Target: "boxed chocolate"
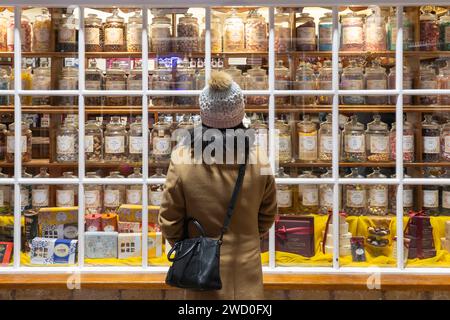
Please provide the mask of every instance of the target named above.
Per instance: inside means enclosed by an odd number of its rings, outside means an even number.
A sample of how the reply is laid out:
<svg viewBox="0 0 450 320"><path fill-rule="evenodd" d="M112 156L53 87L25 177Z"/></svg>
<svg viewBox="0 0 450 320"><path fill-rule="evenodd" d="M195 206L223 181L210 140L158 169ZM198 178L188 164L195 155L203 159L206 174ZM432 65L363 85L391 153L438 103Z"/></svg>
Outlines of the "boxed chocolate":
<svg viewBox="0 0 450 320"><path fill-rule="evenodd" d="M278 221L275 222L275 250L301 255L305 257L311 257L315 255L314 234L314 217L294 217L291 216L287 217L280 217Z"/></svg>
<svg viewBox="0 0 450 320"><path fill-rule="evenodd" d="M39 233L41 237L47 238L68 239L76 239L78 236L78 207L54 207L50 208L42 208L39 210L38 223L40 231Z"/></svg>
<svg viewBox="0 0 450 320"><path fill-rule="evenodd" d="M32 264L74 264L76 260L77 240L61 239L54 239L37 237L32 240L31 247L30 256Z"/></svg>
<svg viewBox="0 0 450 320"><path fill-rule="evenodd" d="M124 259L132 257L141 257L141 233L118 233L118 259Z"/></svg>
<svg viewBox="0 0 450 320"><path fill-rule="evenodd" d="M410 224L408 227L408 235L410 235L414 237L417 237L421 231L422 236L425 238L425 237L432 238L433 235L432 234L433 230L431 226L424 226L421 228L416 225Z"/></svg>
<svg viewBox="0 0 450 320"><path fill-rule="evenodd" d="M423 248L420 253L417 248L409 248L408 259L420 258L421 259L431 258L435 256L436 256L436 250L434 249L427 249Z"/></svg>
<svg viewBox="0 0 450 320"><path fill-rule="evenodd" d="M162 233L160 232L149 232L148 235L148 258L153 258L160 257L162 254Z"/></svg>
<svg viewBox="0 0 450 320"><path fill-rule="evenodd" d="M118 252L118 232L85 232L85 254L86 258L117 258Z"/></svg>
<svg viewBox="0 0 450 320"><path fill-rule="evenodd" d="M123 222L119 221L118 224L118 232L121 233L139 233L142 231L141 224L140 222Z"/></svg>
<svg viewBox="0 0 450 320"><path fill-rule="evenodd" d="M421 248L426 248L430 249L434 248L434 240L431 236L431 238L423 238L413 237L408 235L404 238L406 238L410 239L410 245L409 243L410 248L416 248L419 246L423 247Z"/></svg>
<svg viewBox="0 0 450 320"><path fill-rule="evenodd" d="M118 210L119 222L137 222L142 223L142 205L132 205L126 204L120 206ZM149 231L153 232L154 231L160 231L157 221L159 207L153 206L148 206L148 219Z"/></svg>

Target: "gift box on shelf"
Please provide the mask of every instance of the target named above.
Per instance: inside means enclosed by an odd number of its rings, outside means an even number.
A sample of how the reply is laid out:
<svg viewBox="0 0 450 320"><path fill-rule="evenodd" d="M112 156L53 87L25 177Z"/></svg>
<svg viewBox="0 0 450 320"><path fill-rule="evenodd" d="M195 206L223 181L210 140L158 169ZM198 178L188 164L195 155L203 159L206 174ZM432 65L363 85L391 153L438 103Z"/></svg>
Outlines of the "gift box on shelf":
<svg viewBox="0 0 450 320"><path fill-rule="evenodd" d="M138 233L142 231L141 224L140 222L125 222L119 221L118 224L118 232L121 233Z"/></svg>
<svg viewBox="0 0 450 320"><path fill-rule="evenodd" d="M149 232L148 235L148 242L147 240L148 246L148 258L154 258L162 256L162 233L160 232Z"/></svg>
<svg viewBox="0 0 450 320"><path fill-rule="evenodd" d="M405 229L405 238L409 239L409 245L408 258L411 259L419 258L420 259L424 259L434 257L436 253L434 241L432 234L432 228L429 216L426 216L424 212L420 211L421 212L414 212L410 213L410 218L407 225Z"/></svg>
<svg viewBox="0 0 450 320"><path fill-rule="evenodd" d="M134 205L126 204L120 206L118 210L118 218L120 222L137 222L142 223L142 205ZM159 207L155 206L148 206L148 217L149 231L160 231L158 225L157 220L159 209Z"/></svg>
<svg viewBox="0 0 450 320"><path fill-rule="evenodd" d="M69 239L76 239L78 236L78 227L77 223L78 219L78 207L54 207L50 208L40 208L38 215L39 235L44 238Z"/></svg>
<svg viewBox="0 0 450 320"><path fill-rule="evenodd" d="M276 251L281 251L301 255L305 257L311 257L315 255L314 236L314 217L294 217L290 216L288 217L279 217L275 224L275 247Z"/></svg>
<svg viewBox="0 0 450 320"><path fill-rule="evenodd" d="M124 259L132 257L141 257L141 233L118 233L118 259Z"/></svg>
<svg viewBox="0 0 450 320"><path fill-rule="evenodd" d="M118 250L118 232L85 232L85 254L86 258L117 258Z"/></svg>
<svg viewBox="0 0 450 320"><path fill-rule="evenodd" d="M55 239L37 237L32 240L31 247L30 256L31 260L31 264L74 264L76 260L77 240L59 239Z"/></svg>

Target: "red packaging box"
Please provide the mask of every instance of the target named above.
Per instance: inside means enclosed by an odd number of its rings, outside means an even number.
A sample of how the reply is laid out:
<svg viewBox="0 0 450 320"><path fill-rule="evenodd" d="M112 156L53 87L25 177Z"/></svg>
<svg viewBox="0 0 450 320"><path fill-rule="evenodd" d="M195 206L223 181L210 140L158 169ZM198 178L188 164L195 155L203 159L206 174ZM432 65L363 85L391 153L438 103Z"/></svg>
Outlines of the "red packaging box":
<svg viewBox="0 0 450 320"><path fill-rule="evenodd" d="M422 254L421 252L420 256L417 248L409 248L408 259L420 258L421 259L431 258L435 256L436 256L436 250L434 249L422 249Z"/></svg>
<svg viewBox="0 0 450 320"><path fill-rule="evenodd" d="M277 251L281 251L300 255L307 257L311 257L315 255L314 234L314 217L294 217L290 216L288 217L280 217L275 223L275 248Z"/></svg>
<svg viewBox="0 0 450 320"><path fill-rule="evenodd" d="M433 249L434 247L434 239L431 237L413 237L408 235L404 238L406 238L410 239L410 242L409 247L412 248L422 247L424 249Z"/></svg>

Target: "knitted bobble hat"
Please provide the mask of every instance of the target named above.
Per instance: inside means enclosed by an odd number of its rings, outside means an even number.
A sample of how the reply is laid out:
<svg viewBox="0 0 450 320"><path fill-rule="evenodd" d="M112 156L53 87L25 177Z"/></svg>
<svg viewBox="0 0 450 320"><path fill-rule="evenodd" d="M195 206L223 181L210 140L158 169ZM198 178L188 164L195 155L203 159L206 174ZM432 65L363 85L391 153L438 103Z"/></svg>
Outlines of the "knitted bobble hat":
<svg viewBox="0 0 450 320"><path fill-rule="evenodd" d="M244 97L240 87L234 82L229 74L223 71L219 72L216 71L212 73L207 86L202 91L199 98L201 120L203 124L210 127L223 129L224 128L230 128L238 126L242 121L245 115L244 106Z"/></svg>

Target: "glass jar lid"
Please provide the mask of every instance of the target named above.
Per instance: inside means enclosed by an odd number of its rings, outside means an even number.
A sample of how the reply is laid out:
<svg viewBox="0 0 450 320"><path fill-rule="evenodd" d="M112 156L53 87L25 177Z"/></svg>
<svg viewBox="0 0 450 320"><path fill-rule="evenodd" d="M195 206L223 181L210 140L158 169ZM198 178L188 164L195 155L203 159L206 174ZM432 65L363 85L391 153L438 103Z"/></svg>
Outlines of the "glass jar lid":
<svg viewBox="0 0 450 320"><path fill-rule="evenodd" d="M358 118L357 115L352 115L350 119L344 126L344 130L355 131L364 131L364 124L358 122Z"/></svg>
<svg viewBox="0 0 450 320"><path fill-rule="evenodd" d="M287 178L291 177L289 175L285 173L285 171L284 167L279 167L277 171L276 177L281 178Z"/></svg>
<svg viewBox="0 0 450 320"><path fill-rule="evenodd" d="M95 131L100 131L101 133L101 127L97 120L88 120L86 123L85 128L86 130Z"/></svg>
<svg viewBox="0 0 450 320"><path fill-rule="evenodd" d="M326 116L326 120L320 124L320 128L322 129L326 129L331 131L332 129L332 114L328 113Z"/></svg>
<svg viewBox="0 0 450 320"><path fill-rule="evenodd" d="M99 15L92 13L89 13L85 19L85 24L96 24L101 25L102 23L102 19L97 16Z"/></svg>
<svg viewBox="0 0 450 320"><path fill-rule="evenodd" d="M329 167L328 169L327 167L326 172L321 175L320 174L320 178L332 178L332 171Z"/></svg>
<svg viewBox="0 0 450 320"><path fill-rule="evenodd" d="M124 18L120 17L119 14L119 10L117 9L115 9L112 14L112 15L106 18L106 22L108 23L113 22L124 23Z"/></svg>
<svg viewBox="0 0 450 320"><path fill-rule="evenodd" d="M168 25L169 28L171 25L171 19L168 17L162 14L155 16L152 20L152 25Z"/></svg>
<svg viewBox="0 0 450 320"><path fill-rule="evenodd" d="M385 123L381 121L381 116L378 114L377 114L373 116L373 121L367 124L367 132L382 131L388 131L388 125Z"/></svg>
<svg viewBox="0 0 450 320"><path fill-rule="evenodd" d="M87 172L86 175L87 178L99 178L99 177L95 171L91 172Z"/></svg>
<svg viewBox="0 0 450 320"><path fill-rule="evenodd" d="M120 62L116 61L114 61L111 66L111 67L106 70L106 74L109 75L121 75L125 76L125 71L121 68L120 67Z"/></svg>
<svg viewBox="0 0 450 320"><path fill-rule="evenodd" d="M28 122L22 121L21 124L21 130L29 130L30 124ZM15 129L15 122L11 123L8 127L8 128L10 131L14 131Z"/></svg>
<svg viewBox="0 0 450 320"><path fill-rule="evenodd" d="M125 129L125 127L122 123L120 117L114 116L112 117L111 118L110 123L107 124L106 127L107 130L121 130Z"/></svg>
<svg viewBox="0 0 450 320"><path fill-rule="evenodd" d="M119 171L111 171L109 176L105 177L108 178L124 178L124 176L120 175Z"/></svg>
<svg viewBox="0 0 450 320"><path fill-rule="evenodd" d="M424 116L424 120L422 123L422 127L428 129L439 129L439 125L433 118L431 114L425 114Z"/></svg>
<svg viewBox="0 0 450 320"><path fill-rule="evenodd" d="M314 21L314 18L309 15L309 13L301 13L299 17L297 17L296 21L300 23L306 23L304 22Z"/></svg>
<svg viewBox="0 0 450 320"><path fill-rule="evenodd" d="M73 77L78 78L78 69L76 67L68 66L62 68L62 77Z"/></svg>
<svg viewBox="0 0 450 320"><path fill-rule="evenodd" d="M378 167L376 168L374 168L372 173L367 175L367 178L387 178L387 176L381 173L381 169Z"/></svg>
<svg viewBox="0 0 450 320"><path fill-rule="evenodd" d="M332 22L332 12L327 12L323 15L325 16L320 17L320 19L319 19L321 23L324 22Z"/></svg>
<svg viewBox="0 0 450 320"><path fill-rule="evenodd" d="M355 167L351 168L351 173L345 176L345 178L364 178L364 176L359 173L359 168Z"/></svg>
<svg viewBox="0 0 450 320"><path fill-rule="evenodd" d="M344 68L343 72L345 73L356 74L362 74L363 72L363 68L359 65L358 64L356 60L350 60L348 66Z"/></svg>
<svg viewBox="0 0 450 320"><path fill-rule="evenodd" d="M196 24L198 20L196 17L194 17L192 13L185 13L183 17L180 17L179 22L180 23L186 24L189 23L194 23Z"/></svg>
<svg viewBox="0 0 450 320"><path fill-rule="evenodd" d="M425 8L420 16L420 21L429 21L436 20L436 15L430 12L432 11L428 8Z"/></svg>
<svg viewBox="0 0 450 320"><path fill-rule="evenodd" d="M317 178L317 176L313 174L311 170L306 170L304 171L297 177L302 178Z"/></svg>
<svg viewBox="0 0 450 320"><path fill-rule="evenodd" d="M315 123L311 121L310 116L309 114L304 114L303 116L303 120L297 123L297 127L307 131L312 131L316 130L316 125Z"/></svg>
<svg viewBox="0 0 450 320"><path fill-rule="evenodd" d="M73 172L69 171L65 172L63 172L62 176L65 178L75 178L77 177L73 175Z"/></svg>
<svg viewBox="0 0 450 320"><path fill-rule="evenodd" d="M134 12L134 15L128 18L128 24L142 24L142 16L140 10L138 10Z"/></svg>

